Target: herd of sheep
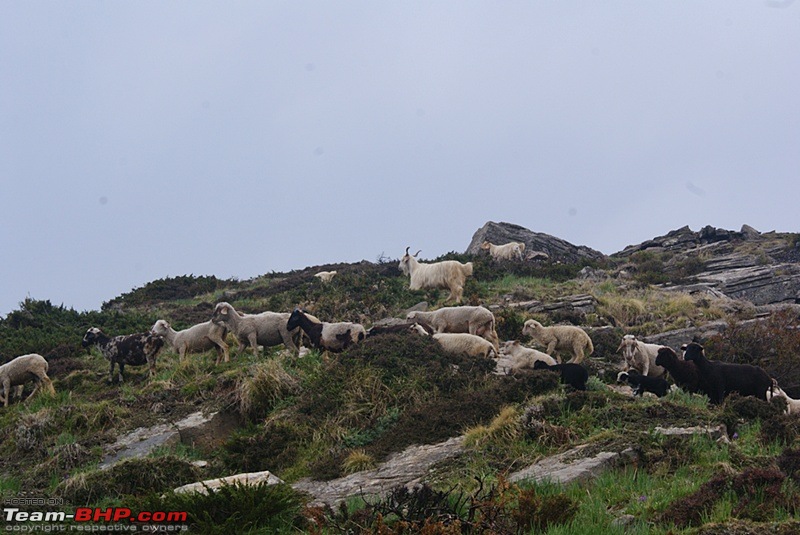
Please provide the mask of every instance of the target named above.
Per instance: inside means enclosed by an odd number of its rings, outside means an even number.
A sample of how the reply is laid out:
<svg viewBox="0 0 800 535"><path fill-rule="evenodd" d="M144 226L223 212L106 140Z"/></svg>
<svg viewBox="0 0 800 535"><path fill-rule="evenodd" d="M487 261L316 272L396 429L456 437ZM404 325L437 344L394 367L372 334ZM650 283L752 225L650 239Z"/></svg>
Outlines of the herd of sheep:
<svg viewBox="0 0 800 535"><path fill-rule="evenodd" d="M109 380L113 383L115 366L119 366L118 381L124 381L124 367L148 364L151 377L155 373L157 356L166 344L183 359L187 353L217 350L216 365L231 358L226 340L231 333L242 351L249 347L257 357L260 348L283 345L294 354L299 354L303 343L323 351L340 352L368 337L391 332L409 332L432 337L446 352L480 358L502 358L506 371L525 369L549 369L560 373L562 382L580 390L585 390L589 373L580 363L595 350L589 335L580 327L568 325L545 326L533 319L525 321L521 334L546 349L542 351L524 346L517 339L499 343L494 314L483 306L459 306L466 279L472 275L472 264L451 260L433 263L421 263L407 249L398 267L410 280L410 290L449 289L448 299L457 304L428 312L411 311L404 320L367 329L358 323L321 321L306 311L299 308L290 313L266 312L245 315L226 302L217 303L209 320L180 331L174 330L166 320L158 319L149 332L110 337L94 326L88 330L81 341L84 347L96 346L110 363ZM761 367L707 360L703 347L692 342L683 347L683 359L668 347L644 342L625 334L617 351L623 354L624 368L616 379L631 386L635 396L650 392L660 397L666 395L670 388L667 377L680 389L707 395L713 404L719 404L731 392L768 401L773 397L785 398L788 413L800 413L800 400L792 400ZM3 401L6 407L14 386L20 396L23 384L33 380L36 384L31 396L41 388L54 395L54 388L47 374L48 362L37 353L18 357L0 367ZM481 247L497 259L521 258L526 245L514 242L499 246L486 242ZM337 272L329 271L314 275L324 283L330 282ZM565 363L560 362L559 351L567 352L572 357Z"/></svg>

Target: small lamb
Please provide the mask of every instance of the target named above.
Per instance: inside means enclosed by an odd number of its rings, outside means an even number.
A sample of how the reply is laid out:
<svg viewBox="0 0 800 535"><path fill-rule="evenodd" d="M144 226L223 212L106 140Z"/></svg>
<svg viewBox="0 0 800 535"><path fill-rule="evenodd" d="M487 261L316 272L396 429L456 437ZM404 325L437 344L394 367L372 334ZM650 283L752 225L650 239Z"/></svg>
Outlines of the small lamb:
<svg viewBox="0 0 800 535"><path fill-rule="evenodd" d="M669 392L670 387L665 379L658 377L651 377L639 374L636 370L632 369L627 372L623 371L619 372L616 380L621 383L626 383L632 387L634 396L642 396L644 392L650 392L654 394L658 397L663 397Z"/></svg>
<svg viewBox="0 0 800 535"><path fill-rule="evenodd" d="M472 357L490 358L496 356L497 354L492 343L479 336L466 333L438 333L433 335L433 339L437 341L445 352L451 354L466 354Z"/></svg>
<svg viewBox="0 0 800 535"><path fill-rule="evenodd" d="M43 383L47 392L51 395L55 395L55 391L51 381L47 375L48 365L47 361L40 354L28 354L17 357L10 361L0 366L0 383L2 383L3 395L2 400L5 408L8 406L12 387L21 386L25 383L32 380L35 381L35 386L33 391L29 397L33 396L40 388Z"/></svg>
<svg viewBox="0 0 800 535"><path fill-rule="evenodd" d="M579 327L568 325L558 325L546 327L537 321L531 319L524 323L522 334L528 336L534 341L546 346L546 353L552 356L555 350L572 350L574 357L568 362L576 364L582 362L586 354L591 354L594 350L591 339L587 333Z"/></svg>

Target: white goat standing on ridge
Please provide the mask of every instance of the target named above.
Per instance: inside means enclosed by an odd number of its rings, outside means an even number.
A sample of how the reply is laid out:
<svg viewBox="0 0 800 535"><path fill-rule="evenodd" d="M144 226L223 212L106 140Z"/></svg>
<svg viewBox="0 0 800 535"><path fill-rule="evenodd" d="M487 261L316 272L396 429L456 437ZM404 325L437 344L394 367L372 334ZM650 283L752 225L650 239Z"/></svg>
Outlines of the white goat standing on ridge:
<svg viewBox="0 0 800 535"><path fill-rule="evenodd" d="M398 267L406 275L410 276L410 290L431 289L450 289L450 294L447 300L454 300L456 304L460 303L466 278L472 275L473 271L472 261L464 264L454 260L448 260L430 264L420 263L415 258L420 251L413 255L409 254L409 247L407 247L405 255L401 259Z"/></svg>

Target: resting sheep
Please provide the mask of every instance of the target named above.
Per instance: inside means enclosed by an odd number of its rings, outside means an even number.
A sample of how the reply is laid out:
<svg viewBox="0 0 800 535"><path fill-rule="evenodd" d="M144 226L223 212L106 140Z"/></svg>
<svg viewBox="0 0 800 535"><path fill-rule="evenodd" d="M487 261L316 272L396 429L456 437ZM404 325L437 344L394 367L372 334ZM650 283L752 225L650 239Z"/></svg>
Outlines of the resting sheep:
<svg viewBox="0 0 800 535"><path fill-rule="evenodd" d="M485 240L480 247L480 249L488 251L491 256L494 260L509 260L514 259L523 260L523 255L525 248L525 244L520 242L510 242L503 245L495 245Z"/></svg>
<svg viewBox="0 0 800 535"><path fill-rule="evenodd" d="M367 338L385 334L408 333L412 333L425 335L429 335L433 333L432 330L426 329L418 323L413 321L404 321L404 322L387 325L377 325L367 330L366 334Z"/></svg>
<svg viewBox="0 0 800 535"><path fill-rule="evenodd" d="M252 348L254 356L258 356L258 346L271 347L282 343L290 350L296 354L299 350L294 338L298 331L287 330L286 326L290 313L265 312L258 314L240 314L228 302L221 302L216 305L212 315L211 321L230 330L238 340L242 349L248 345Z"/></svg>
<svg viewBox="0 0 800 535"><path fill-rule="evenodd" d="M595 350L588 334L579 327L566 325L559 325L546 327L535 320L528 320L524 323L522 334L528 336L534 341L547 347L545 352L552 356L556 349L571 350L575 356L568 362L577 364L583 361L585 354L590 354Z"/></svg>
<svg viewBox="0 0 800 535"><path fill-rule="evenodd" d="M119 364L119 372L118 379L120 383L124 381L124 365L136 366L148 364L150 377L155 376L156 359L158 354L164 345L164 338L151 332L122 335L112 338L103 333L99 328L93 327L88 329L81 342L84 348L94 345L98 347L102 354L110 363L109 382L113 382L114 371L115 365Z"/></svg>
<svg viewBox="0 0 800 535"><path fill-rule="evenodd" d="M407 314L407 319L417 322L436 333L467 333L479 336L491 342L497 352L499 352L499 339L495 329L495 318L492 312L481 306L458 306L454 307L445 307L431 312L413 311Z"/></svg>
<svg viewBox="0 0 800 535"><path fill-rule="evenodd" d="M472 261L464 264L454 260L450 260L429 264L418 262L415 257L419 254L419 250L415 255L409 255L409 247L407 246L405 255L401 259L398 267L404 274L410 276L410 290L431 289L449 289L450 293L447 300L454 300L455 304L461 301L466 278L473 274L473 266Z"/></svg>
<svg viewBox="0 0 800 535"><path fill-rule="evenodd" d="M55 391L51 381L47 375L48 365L47 361L40 354L28 354L19 356L0 366L0 384L2 384L3 395L2 400L5 408L8 406L12 387L21 387L27 382L32 380L35 381L35 386L33 391L29 397L34 395L40 388L43 383L47 392L52 395L55 395ZM21 390L16 393L21 394Z"/></svg>
<svg viewBox="0 0 800 535"><path fill-rule="evenodd" d="M506 341L501 352L504 355L511 358L513 362L511 369L533 368L535 362L540 361L544 362L549 365L553 365L557 364L556 360L549 355L540 351L522 346L519 341Z"/></svg>
<svg viewBox="0 0 800 535"><path fill-rule="evenodd" d="M690 361L685 361L679 358L673 349L667 347L663 347L658 350L655 362L658 366L662 367L667 371L674 381L677 386L686 391L692 393L697 393L701 392L700 385L700 379L696 364Z"/></svg>
<svg viewBox="0 0 800 535"><path fill-rule="evenodd" d="M770 389L767 390L766 395L769 402L774 398L783 398L786 404L785 414L800 414L800 401L789 397L778 385L776 381L773 378L773 383Z"/></svg>
<svg viewBox="0 0 800 535"><path fill-rule="evenodd" d="M316 348L333 352L340 352L354 343L362 341L366 336L366 331L362 325L356 323L344 322L329 323L317 321L303 310L298 308L292 312L287 321L286 329L293 330L299 327L306 333L312 346Z"/></svg>
<svg viewBox="0 0 800 535"><path fill-rule="evenodd" d="M476 335L465 333L438 333L433 335L433 339L437 341L445 352L450 354L457 355L466 354L472 357L490 358L498 355L493 345L485 339Z"/></svg>
<svg viewBox="0 0 800 535"><path fill-rule="evenodd" d="M620 372L617 377L617 381L621 383L626 383L632 387L634 396L642 396L644 392L650 392L654 394L658 397L664 397L669 391L670 387L666 380L660 377L651 377L639 374L637 371L632 369L628 372L624 371Z"/></svg>
<svg viewBox="0 0 800 535"><path fill-rule="evenodd" d="M229 362L229 348L225 340L228 331L226 327L210 321L195 325L185 330L175 331L166 320L158 319L151 329L153 333L163 336L166 340L179 355L180 360L184 359L186 353L195 352L203 352L214 348L217 352L217 366L224 357L224 362Z"/></svg>
<svg viewBox="0 0 800 535"><path fill-rule="evenodd" d="M705 355L703 346L694 342L682 347L684 351L684 359L695 363L699 373L701 390L709 397L712 404L720 404L726 396L733 392L737 392L742 396L752 396L767 401L767 391L772 385L772 379L761 367L745 364L739 364L708 360Z"/></svg>
<svg viewBox="0 0 800 535"><path fill-rule="evenodd" d="M337 271L333 270L334 271L322 271L315 274L314 277L318 278L322 283L328 283L337 275Z"/></svg>
<svg viewBox="0 0 800 535"><path fill-rule="evenodd" d="M634 369L642 375L652 377L663 377L665 373L665 369L655 363L658 351L665 346L654 344L649 344L636 339L634 335L625 335L622 340L617 352L622 351L623 356L626 364L626 370Z"/></svg>
<svg viewBox="0 0 800 535"><path fill-rule="evenodd" d="M534 370L548 370L560 373L560 379L562 383L567 384L578 390L586 390L586 385L589 375L587 370L579 364L570 363L549 365L542 361L536 361L533 366Z"/></svg>

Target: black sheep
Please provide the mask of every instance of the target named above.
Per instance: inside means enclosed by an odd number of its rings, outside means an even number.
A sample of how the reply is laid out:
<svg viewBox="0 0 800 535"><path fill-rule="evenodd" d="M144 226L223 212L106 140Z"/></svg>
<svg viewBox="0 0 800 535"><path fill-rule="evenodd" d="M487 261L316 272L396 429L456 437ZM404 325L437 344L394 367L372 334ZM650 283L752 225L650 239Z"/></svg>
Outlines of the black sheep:
<svg viewBox="0 0 800 535"><path fill-rule="evenodd" d="M655 364L664 368L672 378L677 386L686 391L692 393L700 393L700 376L696 364L691 361L685 361L679 358L673 349L667 347L662 347L658 352L655 360Z"/></svg>
<svg viewBox="0 0 800 535"><path fill-rule="evenodd" d="M642 396L644 392L649 392L653 393L658 397L664 397L669 391L669 384L662 378L658 378L641 375L637 371L632 369L627 372L620 372L617 378L618 382L625 382L632 387L634 396Z"/></svg>
<svg viewBox="0 0 800 535"><path fill-rule="evenodd" d="M747 364L738 364L715 361L709 361L704 354L704 348L699 344L693 342L682 347L684 351L684 359L695 363L699 373L701 390L709 397L712 404L720 404L726 396L733 392L737 392L740 396L752 396L767 401L767 391L772 387L772 378L760 367Z"/></svg>
<svg viewBox="0 0 800 535"><path fill-rule="evenodd" d="M542 361L536 361L533 367L535 370L546 369L559 372L561 376L561 382L569 385L578 390L586 390L586 382L589 376L588 371L581 365L573 363L568 363L549 365Z"/></svg>

